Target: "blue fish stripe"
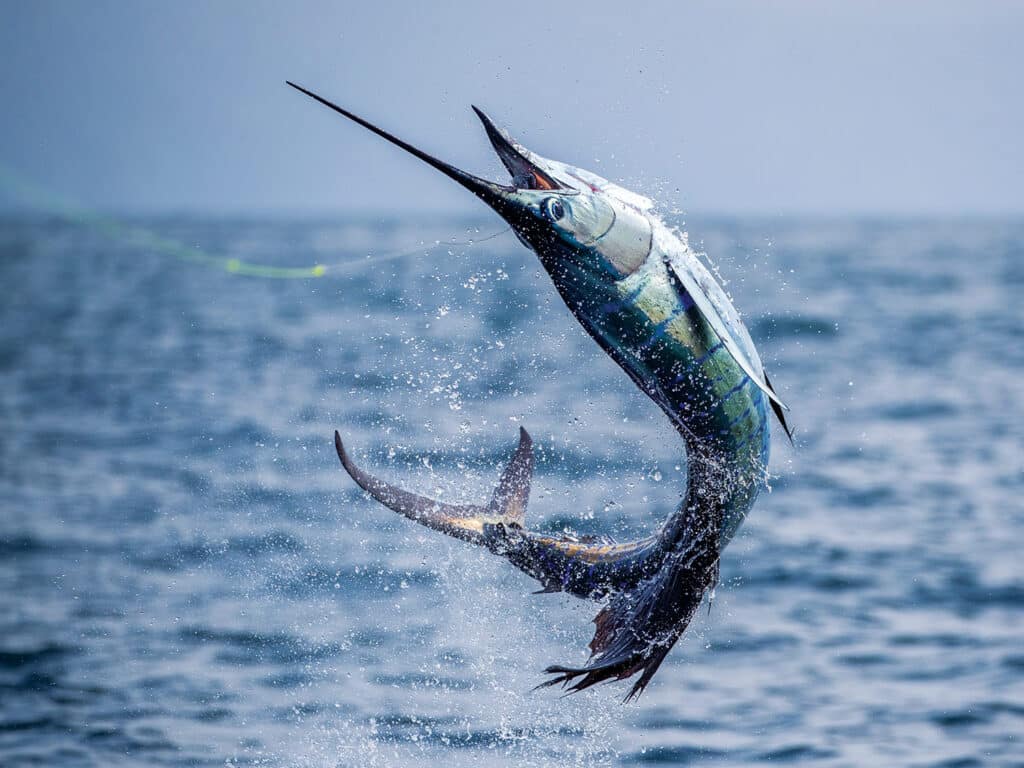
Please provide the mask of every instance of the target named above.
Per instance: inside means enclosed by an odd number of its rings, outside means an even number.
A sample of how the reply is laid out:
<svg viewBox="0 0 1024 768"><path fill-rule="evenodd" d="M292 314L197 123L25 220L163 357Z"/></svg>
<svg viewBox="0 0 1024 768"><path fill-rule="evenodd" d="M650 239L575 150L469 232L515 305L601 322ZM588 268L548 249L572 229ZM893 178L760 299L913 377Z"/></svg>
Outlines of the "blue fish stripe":
<svg viewBox="0 0 1024 768"><path fill-rule="evenodd" d="M724 347L724 343L721 340L712 346L701 356L693 361L693 365L699 366L708 360L715 352Z"/></svg>
<svg viewBox="0 0 1024 768"><path fill-rule="evenodd" d="M603 304L599 309L602 316L607 316L630 308L646 287L646 283L641 282L624 297Z"/></svg>
<svg viewBox="0 0 1024 768"><path fill-rule="evenodd" d="M758 436L763 436L767 433L765 428L767 423L764 419L759 419L760 423L758 427L749 434L741 441L736 445L736 451L738 452L744 448L754 438Z"/></svg>
<svg viewBox="0 0 1024 768"><path fill-rule="evenodd" d="M710 348L700 357L695 359L693 363L693 367L698 367L712 356L716 352L724 346L723 342L719 342ZM686 369L677 374L672 383L676 384L693 377L693 369ZM712 384L716 383L731 374L728 371L721 374L712 380Z"/></svg>
<svg viewBox="0 0 1024 768"><path fill-rule="evenodd" d="M744 411L744 412L734 419L727 425L726 429L730 430L736 425L744 419L749 416L753 408L753 405L749 405Z"/></svg>
<svg viewBox="0 0 1024 768"><path fill-rule="evenodd" d="M637 286L632 289L627 295L621 298L622 305L632 306L647 287L647 283L644 281L638 281Z"/></svg>
<svg viewBox="0 0 1024 768"><path fill-rule="evenodd" d="M722 396L721 401L723 404L742 389L750 382L750 378L745 373L740 381L740 382Z"/></svg>
<svg viewBox="0 0 1024 768"><path fill-rule="evenodd" d="M682 307L678 307L672 313L653 328L650 338L641 345L640 350L643 351L649 349L656 342L665 336L670 326L678 317L686 312L688 308Z"/></svg>

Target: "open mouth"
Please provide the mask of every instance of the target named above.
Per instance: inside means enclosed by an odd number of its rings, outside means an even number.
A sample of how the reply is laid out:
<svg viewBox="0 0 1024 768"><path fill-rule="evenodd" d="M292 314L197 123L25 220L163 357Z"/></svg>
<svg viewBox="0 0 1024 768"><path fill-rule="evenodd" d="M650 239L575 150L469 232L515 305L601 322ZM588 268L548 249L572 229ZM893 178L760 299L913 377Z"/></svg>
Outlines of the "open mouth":
<svg viewBox="0 0 1024 768"><path fill-rule="evenodd" d="M518 146L504 134L482 110L473 105L473 109L483 124L494 149L512 177L513 186L519 189L550 190L566 189L566 185L559 182L530 161Z"/></svg>

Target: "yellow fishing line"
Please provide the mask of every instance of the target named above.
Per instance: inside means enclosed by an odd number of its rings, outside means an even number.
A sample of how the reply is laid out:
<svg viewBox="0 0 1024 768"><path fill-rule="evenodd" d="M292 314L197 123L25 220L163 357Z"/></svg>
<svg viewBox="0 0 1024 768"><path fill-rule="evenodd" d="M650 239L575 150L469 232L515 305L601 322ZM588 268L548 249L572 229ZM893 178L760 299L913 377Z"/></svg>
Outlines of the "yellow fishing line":
<svg viewBox="0 0 1024 768"><path fill-rule="evenodd" d="M208 254L140 227L130 226L67 201L27 181L0 165L0 184L8 189L17 198L47 212L76 223L84 225L114 240L130 241L143 248L182 260L218 269L232 274L269 279L306 279L319 278L361 266L364 260L355 260L328 265L316 264L311 266L285 267L246 261L236 258ZM471 245L493 239L509 231L505 228L485 237L463 241L436 241L430 245L373 256L372 262L387 261L428 251L441 247Z"/></svg>

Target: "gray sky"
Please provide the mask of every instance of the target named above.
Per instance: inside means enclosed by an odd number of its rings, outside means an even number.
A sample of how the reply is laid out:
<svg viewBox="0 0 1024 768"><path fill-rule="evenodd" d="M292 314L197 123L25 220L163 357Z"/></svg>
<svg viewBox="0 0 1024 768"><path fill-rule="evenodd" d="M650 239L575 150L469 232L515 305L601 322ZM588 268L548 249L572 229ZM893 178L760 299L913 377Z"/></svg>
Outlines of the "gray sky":
<svg viewBox="0 0 1024 768"><path fill-rule="evenodd" d="M283 85L291 78L461 167L506 180L469 105L476 102L532 150L589 168L693 213L1024 213L1024 2L605 2L389 2L209 3L47 2L2 2L0 33L0 164L56 193L104 210L483 212L481 205L440 175ZM3 205L17 200L0 188Z"/></svg>

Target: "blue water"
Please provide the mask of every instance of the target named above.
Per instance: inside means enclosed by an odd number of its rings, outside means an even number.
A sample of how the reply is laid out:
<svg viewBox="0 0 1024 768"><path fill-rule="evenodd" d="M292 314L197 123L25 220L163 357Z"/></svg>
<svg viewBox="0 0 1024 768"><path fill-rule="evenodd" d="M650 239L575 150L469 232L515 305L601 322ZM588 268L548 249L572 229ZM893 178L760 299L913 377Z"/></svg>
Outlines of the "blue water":
<svg viewBox="0 0 1024 768"><path fill-rule="evenodd" d="M469 766L755 764L958 766L1024 765L1024 384L1024 221L693 220L687 229L711 256L747 322L798 429L795 450L775 430L772 483L723 560L723 583L637 704L621 705L627 684L604 686L564 699L551 691L530 692L547 664L582 662L596 606L559 595L530 595L538 585L490 554L418 527L368 500L339 469L331 434L338 427L366 467L410 487L449 499L485 500L522 424L536 437L539 459L527 522L533 527L630 536L650 530L672 510L685 484L682 446L664 418L578 328L531 255L509 233L473 246L416 250L418 242L482 236L501 228L495 221L409 221L154 219L131 224L206 252L280 265L352 262L316 281L251 279L183 261L93 224L9 218L0 223L0 748L1 765Z"/></svg>

